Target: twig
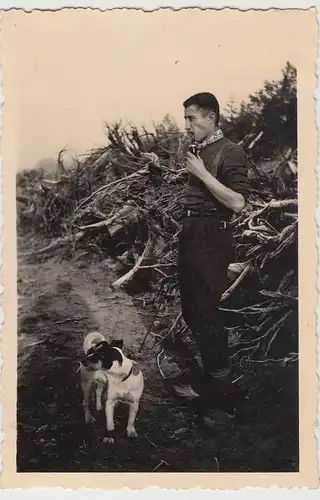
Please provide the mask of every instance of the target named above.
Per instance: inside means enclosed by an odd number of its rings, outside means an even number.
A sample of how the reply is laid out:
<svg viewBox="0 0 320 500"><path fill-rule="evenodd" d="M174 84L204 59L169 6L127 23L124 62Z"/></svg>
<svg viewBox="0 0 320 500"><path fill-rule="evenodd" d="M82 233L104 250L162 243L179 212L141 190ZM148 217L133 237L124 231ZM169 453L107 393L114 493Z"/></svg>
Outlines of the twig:
<svg viewBox="0 0 320 500"><path fill-rule="evenodd" d="M68 318L51 323L51 327L53 325L65 324L64 323L72 321L73 322L82 321L80 320L86 319L89 317L87 316L81 316L83 317L75 318Z"/></svg>
<svg viewBox="0 0 320 500"><path fill-rule="evenodd" d="M236 378L236 379L232 381L232 384L234 384L238 381L242 379L244 376L245 375L240 375L240 376Z"/></svg>
<svg viewBox="0 0 320 500"><path fill-rule="evenodd" d="M60 238L51 242L50 244L43 248L38 250L33 250L33 251L18 255L20 256L18 257L27 258L31 256L39 255L51 252L57 249L67 245L71 243L74 237L76 241L77 241L81 239L84 235L84 231L83 233L81 232L82 233L78 233L73 237L68 236L64 238Z"/></svg>
<svg viewBox="0 0 320 500"><path fill-rule="evenodd" d="M145 434L145 437L149 443L157 449L158 449L160 448L148 438L148 434L149 433Z"/></svg>
<svg viewBox="0 0 320 500"><path fill-rule="evenodd" d="M158 354L156 360L157 358L157 365L160 373L163 379L165 379L166 378L162 371L161 367L160 358L161 354L163 354L164 350L163 348Z"/></svg>
<svg viewBox="0 0 320 500"><path fill-rule="evenodd" d="M162 467L160 466L164 464L168 466L170 465L165 461L165 460L161 460L157 466L151 471L154 472L160 467Z"/></svg>
<svg viewBox="0 0 320 500"><path fill-rule="evenodd" d="M276 299L280 299L287 300L294 303L298 301L298 297L293 296L288 294L282 293L278 291L274 292L267 290L260 290L259 293L264 296Z"/></svg>
<svg viewBox="0 0 320 500"><path fill-rule="evenodd" d="M249 346L251 347L241 349L235 353L229 358L232 359L240 353L246 351L252 350L257 348L259 344L258 342L258 344L254 346Z"/></svg>
<svg viewBox="0 0 320 500"><path fill-rule="evenodd" d="M266 350L264 354L264 357L266 357L271 347L271 346L275 339L282 325L286 319L291 313L291 311L288 311L288 312L284 314L282 318L275 323L270 330L275 330L275 331L272 337L269 342Z"/></svg>
<svg viewBox="0 0 320 500"><path fill-rule="evenodd" d="M36 345L40 344L44 342L48 339L49 335L48 334L45 338L39 341L29 344L25 345L24 348L25 350L25 348L32 347Z"/></svg>
<svg viewBox="0 0 320 500"><path fill-rule="evenodd" d="M299 358L299 357L298 353L290 353L289 356L287 356L283 358L269 358L261 360L250 360L251 363L263 364L273 362L282 362L280 363L284 366L289 362L296 362Z"/></svg>
<svg viewBox="0 0 320 500"><path fill-rule="evenodd" d="M261 305L257 305L255 306L251 306L245 307L241 309L232 309L220 308L221 311L225 312L229 312L243 314L265 314L274 311L279 310L283 308L283 305L266 307L258 307Z"/></svg>
<svg viewBox="0 0 320 500"><path fill-rule="evenodd" d="M182 316L182 313L179 313L174 322L172 326L168 332L161 338L161 340L156 343L154 347L156 347L163 342L163 340L167 338L174 330L175 328Z"/></svg>
<svg viewBox="0 0 320 500"><path fill-rule="evenodd" d="M258 337L256 337L252 339L244 340L240 340L237 342L233 344L233 347L240 345L251 343L255 343L263 339L267 336L269 335L270 331L269 329L268 331L264 333L264 334ZM265 325L270 321L270 317L266 317L268 318L261 324L260 329L262 330Z"/></svg>
<svg viewBox="0 0 320 500"><path fill-rule="evenodd" d="M297 213L283 212L283 215L287 217L297 219L298 215Z"/></svg>
<svg viewBox="0 0 320 500"><path fill-rule="evenodd" d="M235 281L223 294L221 298L221 302L222 302L229 298L241 282L249 272L251 268L251 266L249 265L247 265Z"/></svg>
<svg viewBox="0 0 320 500"><path fill-rule="evenodd" d="M288 200L272 200L269 205L270 208L282 208L290 206L298 206L298 200L296 199L290 199Z"/></svg>
<svg viewBox="0 0 320 500"><path fill-rule="evenodd" d="M172 263L167 263L169 264L160 264L150 265L140 266L140 269L149 269L153 268L156 269L160 267L176 267L176 264Z"/></svg>

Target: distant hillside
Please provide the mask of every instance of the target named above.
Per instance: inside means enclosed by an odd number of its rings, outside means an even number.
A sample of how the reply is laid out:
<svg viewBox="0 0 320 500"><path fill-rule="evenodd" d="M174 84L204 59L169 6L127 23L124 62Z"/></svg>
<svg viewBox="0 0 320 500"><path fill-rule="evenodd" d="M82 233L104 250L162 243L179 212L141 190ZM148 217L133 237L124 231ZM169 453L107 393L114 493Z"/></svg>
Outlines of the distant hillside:
<svg viewBox="0 0 320 500"><path fill-rule="evenodd" d="M46 158L39 160L36 164L34 168L37 170L42 170L44 174L45 177L50 178L54 178L56 174L57 168L57 159L51 158Z"/></svg>
<svg viewBox="0 0 320 500"><path fill-rule="evenodd" d="M39 171L40 170L42 171L45 178L51 179L56 178L57 171L58 165L58 157L56 158L44 158L38 161L35 166L34 169ZM62 151L61 158L63 162L63 167L67 169L71 168L73 165L73 158L71 153L67 151Z"/></svg>

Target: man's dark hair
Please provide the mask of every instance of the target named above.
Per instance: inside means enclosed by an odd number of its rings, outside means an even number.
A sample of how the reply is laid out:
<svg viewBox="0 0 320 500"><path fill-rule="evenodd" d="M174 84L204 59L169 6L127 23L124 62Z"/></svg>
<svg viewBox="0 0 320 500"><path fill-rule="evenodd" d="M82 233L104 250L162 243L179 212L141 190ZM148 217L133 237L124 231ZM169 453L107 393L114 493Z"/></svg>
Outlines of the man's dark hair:
<svg viewBox="0 0 320 500"><path fill-rule="evenodd" d="M220 107L218 102L216 98L213 94L206 92L198 93L188 98L183 104L184 108L194 105L203 110L214 112L216 116L216 125L218 125L220 117Z"/></svg>

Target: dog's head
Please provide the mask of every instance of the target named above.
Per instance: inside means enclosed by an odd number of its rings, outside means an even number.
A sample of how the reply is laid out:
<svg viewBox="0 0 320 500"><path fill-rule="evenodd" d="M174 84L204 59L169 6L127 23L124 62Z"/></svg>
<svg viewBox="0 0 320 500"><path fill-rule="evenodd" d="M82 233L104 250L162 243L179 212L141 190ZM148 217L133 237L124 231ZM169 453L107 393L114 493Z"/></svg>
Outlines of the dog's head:
<svg viewBox="0 0 320 500"><path fill-rule="evenodd" d="M124 359L122 351L123 345L123 340L114 340L110 342L110 344L106 341L100 341L89 349L86 356L81 361L84 366L94 369L103 369L109 371L113 371L117 372L121 371L121 367Z"/></svg>

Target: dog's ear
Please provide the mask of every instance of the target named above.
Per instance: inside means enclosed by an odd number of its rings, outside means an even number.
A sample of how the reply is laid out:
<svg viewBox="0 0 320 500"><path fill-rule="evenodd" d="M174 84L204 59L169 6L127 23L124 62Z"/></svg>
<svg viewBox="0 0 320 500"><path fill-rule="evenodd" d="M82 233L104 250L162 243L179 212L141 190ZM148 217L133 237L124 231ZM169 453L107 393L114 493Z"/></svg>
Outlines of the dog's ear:
<svg viewBox="0 0 320 500"><path fill-rule="evenodd" d="M110 346L109 345L107 341L103 340L103 341L96 342L98 343L94 346L93 350L95 351L98 351L106 349L106 348Z"/></svg>
<svg viewBox="0 0 320 500"><path fill-rule="evenodd" d="M115 339L111 341L110 346L111 347L116 347L122 350L124 344L123 340L117 339Z"/></svg>

